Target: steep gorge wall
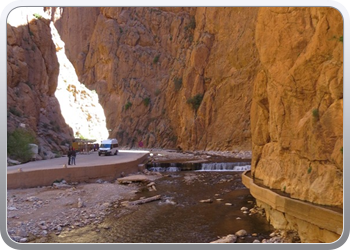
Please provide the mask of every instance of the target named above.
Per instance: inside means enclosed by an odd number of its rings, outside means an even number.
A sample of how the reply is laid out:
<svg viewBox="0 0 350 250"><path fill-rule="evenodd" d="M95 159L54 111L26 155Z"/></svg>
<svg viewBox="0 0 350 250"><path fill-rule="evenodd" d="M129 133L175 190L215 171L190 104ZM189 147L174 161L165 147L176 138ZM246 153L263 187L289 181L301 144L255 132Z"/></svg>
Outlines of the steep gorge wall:
<svg viewBox="0 0 350 250"><path fill-rule="evenodd" d="M211 150L235 150L251 148L250 119L251 90L259 61L253 37L258 8L64 8L59 10L61 17L55 21L55 25L66 44L67 55L75 67L81 82L98 93L106 114L107 125L112 137L117 137L121 144L132 146L142 139L147 147L160 147Z"/></svg>
<svg viewBox="0 0 350 250"><path fill-rule="evenodd" d="M343 207L343 163L342 158L343 120L343 22L339 12L331 8L51 8L52 18L64 42L67 55L74 66L81 82L98 94L107 119L107 127L120 141L121 145L136 146L138 140L143 140L146 147L158 147L209 150L228 150L253 149L252 172L255 179L259 179L268 187L281 190L296 198L322 204ZM65 150L65 141L73 136L71 130L65 123L54 95L57 86L58 66L55 47L51 40L49 19L34 19L24 25L16 27L8 25L8 101L8 131L12 130L21 123L28 125L38 136L46 151Z"/></svg>
<svg viewBox="0 0 350 250"><path fill-rule="evenodd" d="M343 203L343 51L343 23L341 14L337 10L330 8L260 8L258 16L255 37L262 67L258 74L254 83L253 99L251 114L253 151L252 172L255 178L263 180L263 185L289 193L292 197L320 204L337 206L342 207Z"/></svg>
<svg viewBox="0 0 350 250"><path fill-rule="evenodd" d="M66 124L61 114L59 103L54 95L57 85L58 67L58 63L56 55L56 49L51 39L50 26L50 22L45 19L34 18L33 12L28 11L26 15L22 15L23 21L21 25L11 25L11 22L7 24L7 129L10 133L17 128L24 127L35 135L40 146L40 155L44 158L51 158L55 156L54 152L65 152L72 137L72 131ZM19 21L20 16L17 16L16 21Z"/></svg>
<svg viewBox="0 0 350 250"><path fill-rule="evenodd" d="M138 140L143 140L147 147L180 147L184 149L222 150L253 149L252 170L254 178L263 180L263 185L289 193L293 197L317 203L342 207L343 181L342 143L343 75L343 23L341 15L337 10L330 8L151 8L62 8L55 24L65 42L69 57L75 67L81 82L98 93L106 114L107 124L112 136L116 136L124 145L135 145Z"/></svg>

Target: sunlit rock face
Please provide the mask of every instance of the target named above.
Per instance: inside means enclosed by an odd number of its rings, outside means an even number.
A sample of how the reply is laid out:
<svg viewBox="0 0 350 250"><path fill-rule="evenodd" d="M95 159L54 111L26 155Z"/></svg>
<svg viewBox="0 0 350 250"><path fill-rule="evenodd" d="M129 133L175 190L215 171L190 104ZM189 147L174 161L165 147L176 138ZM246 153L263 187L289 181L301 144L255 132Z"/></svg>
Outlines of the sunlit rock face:
<svg viewBox="0 0 350 250"><path fill-rule="evenodd" d="M94 140L99 143L102 139L107 139L109 135L106 126L106 121L104 111L99 102L97 93L85 87L85 85L79 82L74 68L70 61L67 58L65 52L64 43L61 39L54 25L51 22L52 39L56 46L57 56L59 64L59 68L58 83L55 95L59 101L63 116L66 122L73 130L75 138Z"/></svg>
<svg viewBox="0 0 350 250"><path fill-rule="evenodd" d="M142 139L146 147L163 147L206 150L224 150L253 149L252 171L255 178L262 179L265 185L285 191L293 197L322 204L342 206L343 184L342 140L343 78L343 29L343 21L339 12L332 8L150 8L63 8L60 12L61 17L56 19L55 24L66 46L67 55L74 66L80 81L97 92L106 115L107 127L111 129L111 134L119 139L123 145L135 146L135 142Z"/></svg>
<svg viewBox="0 0 350 250"><path fill-rule="evenodd" d="M65 153L74 138L84 138L99 141L108 137L104 112L99 102L96 92L88 89L78 81L74 68L65 55L64 45L51 21L51 16L41 8L28 7L30 8L17 8L10 13L8 20L8 42L7 51L8 55L7 80L8 132L22 126L36 134L40 150L40 158L51 158Z"/></svg>
<svg viewBox="0 0 350 250"><path fill-rule="evenodd" d="M42 8L19 8L10 13L7 26L7 128L9 133L19 127L24 127L35 134L37 138L39 146L40 158L51 158L58 154L65 153L73 136L71 128L66 124L61 114L61 110L58 102L54 94L57 86L58 68L58 61L56 55L56 49L51 39L50 26L50 21L46 18Z"/></svg>
<svg viewBox="0 0 350 250"><path fill-rule="evenodd" d="M98 94L106 115L107 127L112 130L111 135L118 138L122 145L135 146L140 139L146 147L159 147L208 150L238 150L251 148L250 119L249 115L253 84L259 62L253 37L258 8L63 8L60 19L56 19L55 24L66 47L66 54L76 69L79 79L90 89L94 89Z"/></svg>
<svg viewBox="0 0 350 250"><path fill-rule="evenodd" d="M342 207L343 203L343 29L343 22L341 14L335 9L331 8L260 8L255 33L255 39L261 64L261 69L255 78L251 114L253 156L252 165L253 173L256 178L261 179L266 186L287 192L293 197L317 203Z"/></svg>

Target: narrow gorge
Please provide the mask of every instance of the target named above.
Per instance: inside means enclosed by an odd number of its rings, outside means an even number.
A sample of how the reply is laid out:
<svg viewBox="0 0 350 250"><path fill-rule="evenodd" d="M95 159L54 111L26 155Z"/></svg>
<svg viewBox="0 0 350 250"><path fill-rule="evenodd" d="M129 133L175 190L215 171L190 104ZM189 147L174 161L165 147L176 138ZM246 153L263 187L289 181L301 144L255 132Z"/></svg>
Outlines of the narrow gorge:
<svg viewBox="0 0 350 250"><path fill-rule="evenodd" d="M103 7L59 7L29 8L18 14L22 18L9 19L7 26L7 123L8 133L22 126L34 134L38 142L40 158L52 158L59 154L65 154L74 137L98 139L105 137L118 138L120 146L132 148L141 140L146 148L238 152L242 150L252 151L251 178L272 190L278 190L294 199L343 210L343 20L340 11L329 7Z"/></svg>

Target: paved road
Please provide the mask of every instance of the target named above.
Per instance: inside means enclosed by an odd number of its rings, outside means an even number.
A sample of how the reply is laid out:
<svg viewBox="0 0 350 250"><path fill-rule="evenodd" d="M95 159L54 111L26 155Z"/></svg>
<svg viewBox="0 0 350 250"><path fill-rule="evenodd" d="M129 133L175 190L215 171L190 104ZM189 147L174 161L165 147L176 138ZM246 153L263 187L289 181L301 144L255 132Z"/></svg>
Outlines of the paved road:
<svg viewBox="0 0 350 250"><path fill-rule="evenodd" d="M106 165L114 163L120 163L132 161L137 159L150 152L146 151L138 151L124 150L120 150L118 155L104 156L105 155L98 156L97 151L89 154L77 154L76 161L76 165L70 165L69 168L76 167L80 167L85 166L83 167L93 166ZM7 173L17 172L20 167L24 172L29 171L43 169L58 168L62 168L64 164L68 164L68 159L66 155L65 157L56 158L47 160L36 161L30 162L23 164L12 166L7 167Z"/></svg>

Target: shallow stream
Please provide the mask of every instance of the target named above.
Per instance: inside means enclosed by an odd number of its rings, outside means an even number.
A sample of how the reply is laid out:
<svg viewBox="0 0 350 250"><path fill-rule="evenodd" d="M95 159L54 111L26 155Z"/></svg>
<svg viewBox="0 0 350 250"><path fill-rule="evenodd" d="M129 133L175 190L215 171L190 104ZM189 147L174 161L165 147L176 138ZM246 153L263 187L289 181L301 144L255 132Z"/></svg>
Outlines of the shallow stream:
<svg viewBox="0 0 350 250"><path fill-rule="evenodd" d="M66 242L125 243L208 243L228 234L233 234L242 228L249 233L244 239L239 239L238 242L251 242L255 239L269 238L268 236L273 230L265 218L257 214L253 215L245 214L241 211L242 207L253 208L254 199L241 182L242 167L237 172L232 164L227 168L223 164L219 164L220 168L216 170L206 165L207 169L199 169L195 171L181 171L173 165L171 169L166 169L167 165L152 171L161 171L165 176L155 181L156 191L149 191L145 189L134 198L149 197L159 194L163 197L159 200L129 208L117 208L99 225L92 225L67 232L63 232L58 236L52 236L51 242ZM203 203L199 201L211 199L212 203ZM239 167L247 165L242 163Z"/></svg>

